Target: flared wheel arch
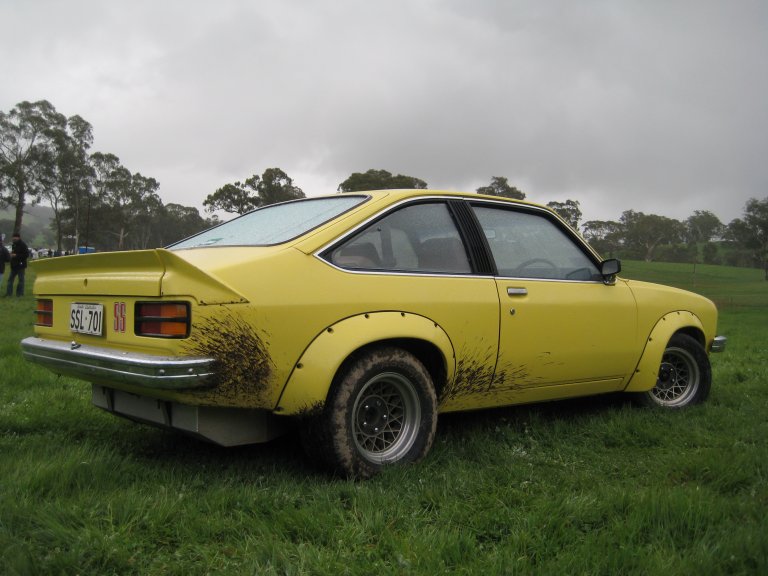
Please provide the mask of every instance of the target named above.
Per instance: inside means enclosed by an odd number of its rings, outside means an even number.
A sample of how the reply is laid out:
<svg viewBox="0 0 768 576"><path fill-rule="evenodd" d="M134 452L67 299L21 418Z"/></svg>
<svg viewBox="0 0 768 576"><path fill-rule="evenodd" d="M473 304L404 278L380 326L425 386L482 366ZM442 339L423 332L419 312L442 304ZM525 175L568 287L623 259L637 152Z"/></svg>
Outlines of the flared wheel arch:
<svg viewBox="0 0 768 576"><path fill-rule="evenodd" d="M275 409L275 414L300 416L315 410L325 403L332 381L353 358L375 347L388 346L399 348L413 355L425 366L439 395L444 385L455 374L456 362L453 344L445 331L436 323L422 316L399 312L375 312L347 318L322 331L305 350L288 379Z"/></svg>
<svg viewBox="0 0 768 576"><path fill-rule="evenodd" d="M675 311L665 315L656 323L647 340L634 372L624 391L629 392L645 392L655 387L658 376L659 366L668 342L677 334L683 334L697 341L702 347L706 348L706 337L703 325L700 320L694 313L687 311Z"/></svg>

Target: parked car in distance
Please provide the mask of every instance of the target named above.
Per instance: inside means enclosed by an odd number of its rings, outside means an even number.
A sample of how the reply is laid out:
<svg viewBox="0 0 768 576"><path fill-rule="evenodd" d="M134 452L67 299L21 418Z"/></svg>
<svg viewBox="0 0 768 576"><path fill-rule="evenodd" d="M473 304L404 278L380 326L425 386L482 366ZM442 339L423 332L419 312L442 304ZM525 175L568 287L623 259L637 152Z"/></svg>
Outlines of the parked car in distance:
<svg viewBox="0 0 768 576"><path fill-rule="evenodd" d="M682 290L620 278L618 260L604 260L552 211L530 203L482 195L426 190L401 190L338 194L266 206L163 249L82 255L37 261L35 335L21 341L24 357L55 372L91 382L93 404L114 414L190 433L225 446L267 441L299 425L306 451L348 477L367 478L387 465L418 461L427 454L435 436L438 414L623 391L654 407L680 408L704 401L712 384L709 353L724 350L726 338L716 335L717 310L709 299Z"/></svg>

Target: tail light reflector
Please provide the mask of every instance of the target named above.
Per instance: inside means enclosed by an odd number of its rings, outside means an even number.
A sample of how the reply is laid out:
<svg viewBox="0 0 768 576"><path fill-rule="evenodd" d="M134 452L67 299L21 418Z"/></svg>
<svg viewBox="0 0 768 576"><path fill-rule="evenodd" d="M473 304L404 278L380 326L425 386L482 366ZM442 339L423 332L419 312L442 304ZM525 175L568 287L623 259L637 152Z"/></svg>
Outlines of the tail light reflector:
<svg viewBox="0 0 768 576"><path fill-rule="evenodd" d="M185 338L189 336L190 330L190 313L189 304L184 302L137 302L135 310L135 322L134 327L136 335L143 336L165 338Z"/></svg>
<svg viewBox="0 0 768 576"><path fill-rule="evenodd" d="M35 318L36 316L35 326L52 327L53 323L53 301L49 299L38 299L36 302Z"/></svg>

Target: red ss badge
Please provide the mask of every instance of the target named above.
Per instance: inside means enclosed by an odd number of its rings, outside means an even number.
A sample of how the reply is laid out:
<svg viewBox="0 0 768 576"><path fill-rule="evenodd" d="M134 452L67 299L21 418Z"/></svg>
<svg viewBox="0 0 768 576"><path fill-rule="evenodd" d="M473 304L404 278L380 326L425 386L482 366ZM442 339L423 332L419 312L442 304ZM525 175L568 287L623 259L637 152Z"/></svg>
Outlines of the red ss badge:
<svg viewBox="0 0 768 576"><path fill-rule="evenodd" d="M114 319L113 328L115 332L125 333L126 327L126 306L125 302L114 302Z"/></svg>

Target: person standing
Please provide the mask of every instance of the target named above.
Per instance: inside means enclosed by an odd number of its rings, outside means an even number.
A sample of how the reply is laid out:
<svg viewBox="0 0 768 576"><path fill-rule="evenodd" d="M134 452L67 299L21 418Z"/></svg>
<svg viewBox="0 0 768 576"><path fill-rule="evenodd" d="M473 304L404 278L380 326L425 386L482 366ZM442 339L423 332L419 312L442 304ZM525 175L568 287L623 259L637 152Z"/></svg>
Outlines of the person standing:
<svg viewBox="0 0 768 576"><path fill-rule="evenodd" d="M2 281L5 270L6 263L10 261L10 255L7 249L4 245L2 236L0 236L0 286L2 285Z"/></svg>
<svg viewBox="0 0 768 576"><path fill-rule="evenodd" d="M12 242L10 258L10 266L11 270L7 285L6 296L11 296L13 292L13 281L18 278L16 290L16 296L23 296L24 292L24 286L25 272L29 255L29 249L22 239L19 232L14 232L12 236Z"/></svg>

